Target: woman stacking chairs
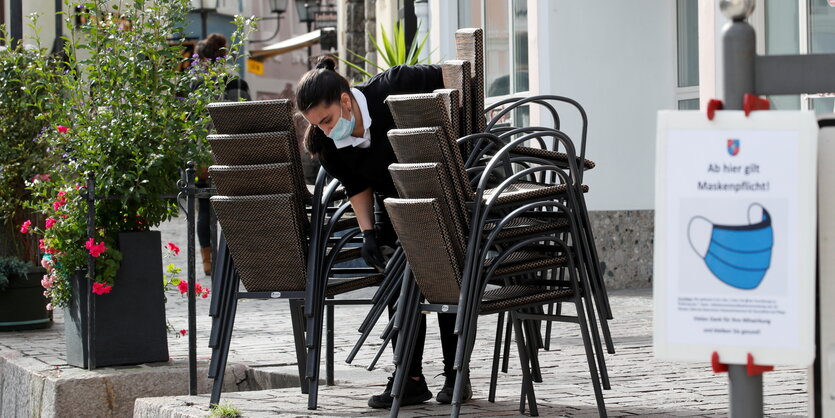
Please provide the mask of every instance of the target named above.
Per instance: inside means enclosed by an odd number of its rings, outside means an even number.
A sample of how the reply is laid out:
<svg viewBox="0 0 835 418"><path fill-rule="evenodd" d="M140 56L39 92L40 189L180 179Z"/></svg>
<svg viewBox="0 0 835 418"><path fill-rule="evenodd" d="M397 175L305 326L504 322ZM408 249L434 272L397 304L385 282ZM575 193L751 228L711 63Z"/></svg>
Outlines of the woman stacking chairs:
<svg viewBox="0 0 835 418"><path fill-rule="evenodd" d="M469 359L474 343L478 314L509 312L515 329L523 373L522 410L526 398L533 414L537 414L531 365L535 368L538 330L533 322L547 320L574 322L580 326L600 415L606 415L600 386L608 387L608 378L591 297L593 293L587 275L586 236L579 231L577 196L586 190L579 181L579 163L570 139L558 131L548 132L548 136L565 148L565 156L544 152L535 158L518 152L530 136L514 139L486 160L484 153L473 161L487 162L477 167L471 164L469 174L457 143L453 123L447 112L454 108L456 91L417 95L389 96L388 102L399 129L389 132L390 140L400 163L389 167L401 198L385 200L410 266L398 304L399 332L405 343L398 346L394 361L408 361L415 322L421 311L457 312L458 352L456 356L457 379L453 402L455 417L460 410L462 382L467 378ZM576 305L576 316L542 313L541 305L558 302ZM399 405L397 398L404 378L398 373L392 391L392 416L396 416ZM478 136L496 146L503 145L500 137L486 133ZM560 158L567 167L565 171L553 163ZM498 285L498 289L486 290L487 284ZM516 173L514 167L530 165ZM421 293L429 303L419 303ZM412 272L416 282L408 280Z"/></svg>
<svg viewBox="0 0 835 418"><path fill-rule="evenodd" d="M378 273L373 269L341 269L334 267L337 263L361 257L358 249L345 247L360 234L355 219L347 216L351 205L339 204L341 190L337 181L330 181L322 170L312 193L304 182L298 145L292 123L292 104L286 100L210 104L209 110L218 134L208 137L215 163L209 170L218 192L210 199L222 229L227 249L221 250L224 262L216 268L219 277L213 302L216 320L213 324L213 353L209 376L215 379L210 403L215 404L219 401L238 299L246 298L269 299L289 299L302 393L309 394L308 408L317 408L319 372L325 305L331 310L334 304L368 303L368 300L330 299L337 295L362 288L381 285L386 277L395 277ZM336 273L354 273L348 278L331 278ZM243 283L246 292L238 291L239 283ZM331 341L327 352L332 352ZM329 371L333 361L329 358Z"/></svg>

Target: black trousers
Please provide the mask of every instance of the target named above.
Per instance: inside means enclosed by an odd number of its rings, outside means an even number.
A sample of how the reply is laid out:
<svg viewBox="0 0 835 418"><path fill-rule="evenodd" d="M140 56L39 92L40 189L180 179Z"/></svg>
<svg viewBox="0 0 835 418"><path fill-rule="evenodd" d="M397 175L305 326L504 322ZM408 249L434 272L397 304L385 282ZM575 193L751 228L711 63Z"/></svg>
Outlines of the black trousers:
<svg viewBox="0 0 835 418"><path fill-rule="evenodd" d="M438 313L438 319L444 368L444 373L449 374L455 371L453 370L457 342L457 337L454 332L456 314ZM422 375L422 364L425 341L426 329L426 315L421 315L418 333L415 343L414 352L409 366L409 377L416 377ZM397 343L395 336L393 346Z"/></svg>

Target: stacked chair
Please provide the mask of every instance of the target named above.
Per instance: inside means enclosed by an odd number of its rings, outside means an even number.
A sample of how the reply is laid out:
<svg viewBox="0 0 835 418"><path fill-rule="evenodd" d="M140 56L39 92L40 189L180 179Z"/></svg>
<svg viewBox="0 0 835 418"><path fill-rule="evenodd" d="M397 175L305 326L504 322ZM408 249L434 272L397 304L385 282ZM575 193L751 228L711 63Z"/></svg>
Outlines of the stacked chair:
<svg viewBox="0 0 835 418"><path fill-rule="evenodd" d="M391 287L390 282L401 276L366 268L337 268L336 264L361 257L359 248L346 246L358 241L360 232L355 219L349 216L350 207L338 182L330 179L322 170L312 191L304 182L299 151L292 121L292 104L287 100L264 101L210 104L209 109L217 133L208 137L215 163L208 169L218 192L210 200L223 232L214 278L214 295L210 309L213 320L210 344L213 348L209 377L215 379L210 404L217 404L220 397L238 298L287 299L289 303L302 393L307 393L309 410L317 407L323 324L326 304L328 313L328 371L333 371L333 305L368 303L372 301L353 299L332 299L336 295L371 286ZM241 282L246 291L238 290Z"/></svg>
<svg viewBox="0 0 835 418"><path fill-rule="evenodd" d="M393 359L398 366L392 390L393 402L391 416L397 416L407 367L412 354L421 312L457 312L456 328L458 343L455 364L457 375L451 415L459 416L463 383L467 379L479 315L495 314L499 315L489 399L493 402L504 318L515 333L523 378L520 399L520 413L529 405L531 415L538 415L533 383L541 381L538 350L548 345L540 334L540 323L556 321L579 325L599 414L606 417L602 390L610 387L599 329L610 353L614 351L607 323L611 316L583 196L589 189L582 183L583 171L594 167L594 163L585 159L585 113L575 101L557 96L540 96L510 100L499 105L498 115L488 122L484 117L481 29L464 29L455 34L461 60L443 63L445 89L426 94L391 96L386 100L398 128L388 134L399 163L389 167L400 197L384 201L408 262L402 276L396 316L390 325L400 335ZM553 127L524 127L498 126L500 117L522 105L541 106L552 115ZM583 118L581 145L579 156L571 139L559 129L559 116L554 102L574 105ZM562 313L563 304L574 305L574 316ZM511 339L508 331L505 341L507 348Z"/></svg>

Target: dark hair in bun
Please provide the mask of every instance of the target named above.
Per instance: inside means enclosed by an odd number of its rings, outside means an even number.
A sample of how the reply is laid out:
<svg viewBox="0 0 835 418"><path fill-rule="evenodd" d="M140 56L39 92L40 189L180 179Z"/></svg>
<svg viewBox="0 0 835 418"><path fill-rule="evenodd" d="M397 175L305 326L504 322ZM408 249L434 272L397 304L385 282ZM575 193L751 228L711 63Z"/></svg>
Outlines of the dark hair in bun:
<svg viewBox="0 0 835 418"><path fill-rule="evenodd" d="M196 46L195 51L198 56L202 59L215 60L226 55L227 40L225 36L219 33L212 33L205 39L199 41Z"/></svg>
<svg viewBox="0 0 835 418"><path fill-rule="evenodd" d="M296 108L303 113L314 107L324 104L328 106L339 101L341 94L350 92L350 86L347 80L336 71L336 62L332 56L321 56L318 61L316 67L303 75L296 88ZM310 154L317 155L321 149L321 144L316 143L315 127L311 125L308 129L304 141L305 147Z"/></svg>

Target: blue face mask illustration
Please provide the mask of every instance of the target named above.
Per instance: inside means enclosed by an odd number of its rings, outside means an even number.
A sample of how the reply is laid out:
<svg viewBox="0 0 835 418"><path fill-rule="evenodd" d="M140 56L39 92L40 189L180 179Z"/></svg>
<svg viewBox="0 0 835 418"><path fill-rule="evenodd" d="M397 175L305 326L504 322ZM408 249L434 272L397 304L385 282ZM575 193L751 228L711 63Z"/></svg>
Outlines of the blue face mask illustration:
<svg viewBox="0 0 835 418"><path fill-rule="evenodd" d="M749 218L749 225L712 225L709 245L703 257L706 265L713 275L726 284L733 287L746 290L755 289L762 281L770 265L773 243L773 234L771 217L768 211L760 205L755 203L749 209L756 207L762 208L761 219L757 219L755 223ZM694 220L700 219L711 222L704 217L699 216L692 218L688 226L688 235L691 246L697 254L702 255L693 244L691 228Z"/></svg>
<svg viewBox="0 0 835 418"><path fill-rule="evenodd" d="M350 121L340 117L334 127L331 131L327 136L333 140L333 141L338 142L349 138L354 128L355 122L354 117L352 112Z"/></svg>

